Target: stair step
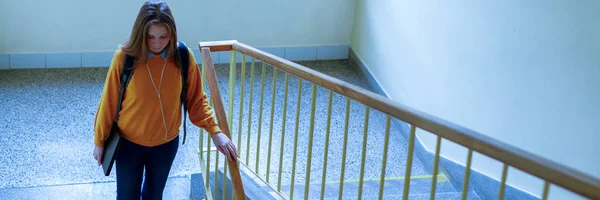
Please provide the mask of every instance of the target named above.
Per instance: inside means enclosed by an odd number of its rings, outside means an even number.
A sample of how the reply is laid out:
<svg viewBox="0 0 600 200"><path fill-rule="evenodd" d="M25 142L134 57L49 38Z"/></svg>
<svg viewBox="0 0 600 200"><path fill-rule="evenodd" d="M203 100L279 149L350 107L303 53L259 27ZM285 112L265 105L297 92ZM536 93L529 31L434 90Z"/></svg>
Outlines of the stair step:
<svg viewBox="0 0 600 200"><path fill-rule="evenodd" d="M409 193L411 195L429 195L432 181L431 176L420 176L411 178ZM389 178L384 181L384 191L383 195L385 198L397 196L402 197L404 189L404 178ZM379 180L377 179L363 180L362 197L373 197L377 198L379 194ZM348 198L358 196L359 185L360 185L358 180L346 180L344 183L342 198ZM443 175L439 175L438 178L438 182L436 188L436 193L452 193L456 191ZM339 191L339 182L330 182L325 184L324 198L326 199L330 198L334 199L338 197ZM309 199L316 199L320 198L321 184L311 184L309 190ZM304 196L304 184L296 184L294 187L294 198L298 198L302 199ZM290 194L290 185L282 185L282 191L286 194Z"/></svg>
<svg viewBox="0 0 600 200"><path fill-rule="evenodd" d="M204 183L204 178L203 174L199 173L197 174L192 174L190 180L191 185L190 198L192 200L199 200L204 199L207 194L206 187Z"/></svg>
<svg viewBox="0 0 600 200"><path fill-rule="evenodd" d="M12 188L0 189L0 199L48 199L50 200L55 199L59 200L66 199L116 199L116 182L102 182L98 183L87 183L52 186L31 187L23 188ZM163 196L164 199L190 199L190 177L169 177L166 186Z"/></svg>
<svg viewBox="0 0 600 200"><path fill-rule="evenodd" d="M248 199L289 199L291 185L282 185L281 190L282 196L275 194L275 190L266 184L262 179L255 176L246 166L242 164L240 170L245 191ZM411 177L409 199L429 199L432 180L432 175L418 176ZM395 199L402 198L404 187L404 177L388 178L384 181L384 188L383 199ZM438 176L436 188L436 199L460 199L461 193L456 191L448 180L446 176L442 174ZM363 199L378 199L379 191L379 179L365 179L363 182L363 191L362 195ZM342 199L356 199L358 194L359 180L345 180ZM324 199L337 199L339 191L339 182L327 182L325 188ZM310 184L309 193L309 199L320 199L320 195L321 183ZM223 167L218 172L216 199L221 199L223 192L222 187ZM294 187L294 199L304 199L304 184L296 184ZM232 187L231 179L226 179L227 183L226 199L231 199ZM214 173L210 173L210 188L214 193ZM467 199L479 199L476 193L470 192ZM196 178L202 178L201 176Z"/></svg>
<svg viewBox="0 0 600 200"><path fill-rule="evenodd" d="M435 199L438 200L454 200L461 199L462 195L462 193L458 192L447 192L443 193L436 193L435 195ZM414 200L430 200L430 194L410 194L407 199ZM480 198L475 192L471 191L472 192L468 192L467 200L480 200ZM382 198L385 199L402 199L403 195L386 195ZM376 196L363 196L362 199L367 200L376 200L379 198ZM344 199L358 199L358 197L356 196L346 196L348 197L344 197ZM334 198L324 198L324 200L337 200L338 198L336 197Z"/></svg>

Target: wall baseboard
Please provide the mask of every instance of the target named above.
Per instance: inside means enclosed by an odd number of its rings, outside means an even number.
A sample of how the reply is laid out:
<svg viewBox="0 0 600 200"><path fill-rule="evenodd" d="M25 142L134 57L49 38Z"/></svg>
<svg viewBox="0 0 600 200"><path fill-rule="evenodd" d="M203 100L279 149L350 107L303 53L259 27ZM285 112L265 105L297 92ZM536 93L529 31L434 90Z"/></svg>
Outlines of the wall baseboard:
<svg viewBox="0 0 600 200"><path fill-rule="evenodd" d="M350 47L348 51L349 53L348 58L350 63L354 65L351 66L355 67L355 71L367 79L367 83L370 88L376 93L386 97L391 98L381 86L380 84L371 72L366 66L364 63L356 54Z"/></svg>
<svg viewBox="0 0 600 200"><path fill-rule="evenodd" d="M105 51L102 52L56 53L38 54L0 54L0 70L5 69L32 69L55 68L76 68L99 67L108 67L110 64L115 51ZM348 53L349 45L344 44L342 45L324 45L302 46L273 47L259 48L259 49L271 54L293 61L329 60L344 59L348 59ZM213 61L217 64L230 63L230 51L225 52L212 52ZM198 49L192 49L197 63L202 63L202 57ZM239 64L242 60L242 55L238 52L236 59ZM247 61L251 61L251 58L246 57Z"/></svg>
<svg viewBox="0 0 600 200"><path fill-rule="evenodd" d="M483 174L475 170L471 170L469 186L468 191L475 191L481 199L497 199L498 197L500 185L500 181ZM462 191L466 166L450 160L440 155L439 166L439 173L443 173L447 175L451 183L457 191ZM366 79L368 86L377 93L388 98L391 98L385 91L363 61L357 56L351 47L349 50L349 62L351 62L351 66L355 68L355 71L364 76ZM428 173L432 174L435 156L434 152L428 151L417 137L414 146L415 155L425 167ZM505 199L540 199L526 192L513 187L509 185L506 185L505 192ZM392 122L400 132L404 138L408 141L410 132L410 128L407 123L397 119L393 119Z"/></svg>

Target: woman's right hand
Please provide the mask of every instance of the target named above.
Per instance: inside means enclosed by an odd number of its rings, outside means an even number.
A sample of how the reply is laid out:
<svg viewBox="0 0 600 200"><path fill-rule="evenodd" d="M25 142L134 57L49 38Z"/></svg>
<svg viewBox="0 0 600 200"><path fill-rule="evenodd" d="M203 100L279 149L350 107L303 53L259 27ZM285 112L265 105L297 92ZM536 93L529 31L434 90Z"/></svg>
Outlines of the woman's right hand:
<svg viewBox="0 0 600 200"><path fill-rule="evenodd" d="M93 155L95 160L96 159L98 163L98 167L99 166L101 165L101 161L103 153L103 147L99 147L94 145L94 150Z"/></svg>
<svg viewBox="0 0 600 200"><path fill-rule="evenodd" d="M232 141L223 133L219 132L212 136L213 142L219 151L226 156L229 161L237 161L238 157L236 148Z"/></svg>

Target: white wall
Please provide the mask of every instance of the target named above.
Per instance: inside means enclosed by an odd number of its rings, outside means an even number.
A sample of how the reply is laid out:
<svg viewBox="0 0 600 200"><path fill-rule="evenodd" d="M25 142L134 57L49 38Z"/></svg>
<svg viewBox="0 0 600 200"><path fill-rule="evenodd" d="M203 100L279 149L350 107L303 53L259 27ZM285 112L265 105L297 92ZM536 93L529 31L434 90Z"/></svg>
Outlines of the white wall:
<svg viewBox="0 0 600 200"><path fill-rule="evenodd" d="M562 0L552 1L530 0L487 1L471 0L454 1L430 0L417 1L397 0L357 0L351 47L364 62L393 100L478 131L515 146L594 176L600 177L600 99L600 1L574 1ZM539 196L542 190L542 182L513 168L509 172L509 183ZM472 164L476 170L495 177L501 177L502 164L476 153ZM465 148L444 141L442 151L445 157L465 164L467 152ZM429 149L435 149L435 137L423 131L417 135ZM567 193L556 187L551 187L552 199L572 199Z"/></svg>
<svg viewBox="0 0 600 200"><path fill-rule="evenodd" d="M221 0L217 1L207 0L168 0L177 23L180 39L196 48L198 41L236 39L247 44L264 47L273 46L295 46L341 44L349 44L354 10L354 1L346 0L326 0L283 1L275 0L247 1ZM3 0L0 5L0 53L50 53L112 51L127 39L139 8L145 1L140 0L132 1L111 0L97 1L65 0L58 1L36 0Z"/></svg>

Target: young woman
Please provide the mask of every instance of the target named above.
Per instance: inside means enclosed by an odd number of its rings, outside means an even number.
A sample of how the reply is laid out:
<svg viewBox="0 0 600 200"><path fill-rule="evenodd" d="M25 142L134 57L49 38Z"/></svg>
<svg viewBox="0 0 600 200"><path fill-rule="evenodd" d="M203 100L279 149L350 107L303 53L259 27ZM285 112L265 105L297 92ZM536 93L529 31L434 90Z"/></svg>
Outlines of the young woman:
<svg viewBox="0 0 600 200"><path fill-rule="evenodd" d="M180 97L182 85L180 68L176 53L178 42L176 25L170 9L165 2L157 1L148 1L140 9L129 39L122 47L116 51L109 69L95 119L94 156L100 166L104 143L110 132L116 113L120 89L120 75L123 65L125 54L133 56L135 60L133 75L125 92L119 117L118 124L123 142L116 156L117 199L139 199L140 195L145 199L161 199L168 175L179 146L179 130L182 120L182 103ZM236 148L228 137L221 132L213 115L213 110L209 105L200 80L200 71L197 66L193 53L189 50L190 64L188 68L187 87L187 104L191 122L209 133L218 149L230 160L237 160ZM142 187L143 174L145 174L145 180Z"/></svg>

